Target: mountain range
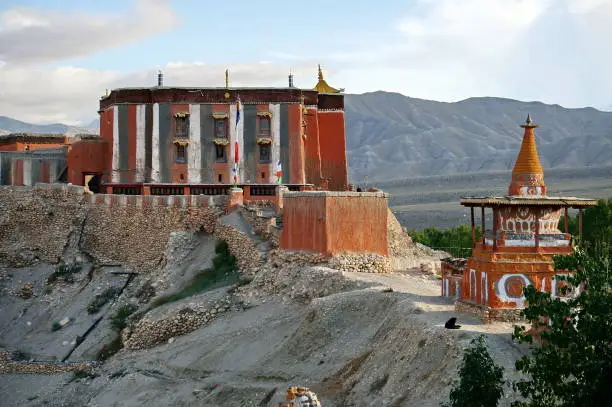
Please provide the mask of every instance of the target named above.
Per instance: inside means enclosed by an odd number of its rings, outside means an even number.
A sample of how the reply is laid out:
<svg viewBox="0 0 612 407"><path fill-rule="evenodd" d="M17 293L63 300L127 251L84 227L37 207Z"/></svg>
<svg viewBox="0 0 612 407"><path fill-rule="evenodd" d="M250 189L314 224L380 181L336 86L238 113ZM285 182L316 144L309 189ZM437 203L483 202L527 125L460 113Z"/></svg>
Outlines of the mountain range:
<svg viewBox="0 0 612 407"><path fill-rule="evenodd" d="M37 124L32 124L4 116L0 116L0 135L3 135L11 133L60 133L70 135L86 133L93 134L98 133L99 121L95 120L89 124L82 126L73 126L60 123L48 124L41 125Z"/></svg>
<svg viewBox="0 0 612 407"><path fill-rule="evenodd" d="M556 105L490 97L472 98L453 103L439 102L408 97L397 93L379 91L365 94L347 94L345 98L347 152L351 181L359 183L366 177L373 181L404 179L423 176L495 171L511 169L518 153L523 131L518 125L524 123L528 112L539 127L536 131L539 155L544 168L580 168L612 165L612 112L604 112L591 108L569 109ZM86 126L78 127L61 124L35 125L0 116L0 132L40 132L97 133L98 120Z"/></svg>
<svg viewBox="0 0 612 407"><path fill-rule="evenodd" d="M526 102L492 97L472 98L452 103L438 102L407 97L396 93L374 92L358 95L347 95L345 101L348 161L352 180L359 183L366 176L372 180L402 179L422 176L506 170L511 169L518 153L523 132L519 125L524 123L528 112L539 127L536 131L539 155L544 168L576 168L612 165L612 113L599 111L592 108L569 109L539 102Z"/></svg>

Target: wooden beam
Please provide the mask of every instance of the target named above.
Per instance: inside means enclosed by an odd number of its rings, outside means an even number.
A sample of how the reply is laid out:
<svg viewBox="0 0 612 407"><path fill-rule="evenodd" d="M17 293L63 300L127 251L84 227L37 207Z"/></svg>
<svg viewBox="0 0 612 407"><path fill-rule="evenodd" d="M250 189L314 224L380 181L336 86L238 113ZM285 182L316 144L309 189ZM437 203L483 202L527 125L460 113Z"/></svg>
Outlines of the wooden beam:
<svg viewBox="0 0 612 407"><path fill-rule="evenodd" d="M481 226L482 232L481 230L482 236L482 240L483 246L485 243L485 208L483 205L481 208Z"/></svg>
<svg viewBox="0 0 612 407"><path fill-rule="evenodd" d="M569 224L568 217L569 209L570 208L566 207L564 209L564 230L566 234L569 233Z"/></svg>
<svg viewBox="0 0 612 407"><path fill-rule="evenodd" d="M540 212L537 208L535 211L535 233L534 237L535 241L535 251L539 250L540 242L539 233L540 235Z"/></svg>
<svg viewBox="0 0 612 407"><path fill-rule="evenodd" d="M497 251L497 227L496 218L497 218L496 214L496 210L497 209L493 208L493 229L492 227L493 233L493 250L494 252Z"/></svg>
<svg viewBox="0 0 612 407"><path fill-rule="evenodd" d="M474 210L474 206L470 207L471 216L471 220L472 238L472 248L475 248L476 238L475 221Z"/></svg>

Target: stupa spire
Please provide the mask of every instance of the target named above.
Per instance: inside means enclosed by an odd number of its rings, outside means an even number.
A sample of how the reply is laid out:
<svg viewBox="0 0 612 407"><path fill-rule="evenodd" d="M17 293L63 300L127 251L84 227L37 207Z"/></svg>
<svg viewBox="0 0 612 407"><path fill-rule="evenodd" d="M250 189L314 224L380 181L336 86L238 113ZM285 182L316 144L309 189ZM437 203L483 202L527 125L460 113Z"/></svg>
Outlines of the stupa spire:
<svg viewBox="0 0 612 407"><path fill-rule="evenodd" d="M546 186L544 182L544 175L537 151L537 145L535 135L535 128L539 127L534 123L529 113L524 125L519 126L524 129L524 134L520 150L512 172L512 180L510 184L508 193L512 196L541 196L546 195Z"/></svg>

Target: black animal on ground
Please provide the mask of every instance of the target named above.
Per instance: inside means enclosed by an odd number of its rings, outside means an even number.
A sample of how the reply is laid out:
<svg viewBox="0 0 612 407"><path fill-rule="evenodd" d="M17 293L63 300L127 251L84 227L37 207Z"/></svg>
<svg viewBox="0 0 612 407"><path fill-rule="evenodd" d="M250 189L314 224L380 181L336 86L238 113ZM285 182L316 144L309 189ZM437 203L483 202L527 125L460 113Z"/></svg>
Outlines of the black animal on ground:
<svg viewBox="0 0 612 407"><path fill-rule="evenodd" d="M456 322L457 318L453 317L452 316L445 324L445 328L450 329L458 329L462 326L460 325L456 325Z"/></svg>

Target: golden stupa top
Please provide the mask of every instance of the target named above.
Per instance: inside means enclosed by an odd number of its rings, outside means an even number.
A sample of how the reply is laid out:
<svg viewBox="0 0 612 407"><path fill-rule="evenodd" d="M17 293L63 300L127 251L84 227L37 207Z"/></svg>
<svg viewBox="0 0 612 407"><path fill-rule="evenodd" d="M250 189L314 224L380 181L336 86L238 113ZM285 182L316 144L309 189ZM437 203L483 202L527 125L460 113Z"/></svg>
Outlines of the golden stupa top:
<svg viewBox="0 0 612 407"><path fill-rule="evenodd" d="M538 155L535 134L535 130L538 126L533 123L530 115L528 115L525 124L521 125L524 130L524 134L519 153L512 172L512 179L508 191L509 195L514 196L546 196L547 189L544 180L544 173Z"/></svg>
<svg viewBox="0 0 612 407"><path fill-rule="evenodd" d="M543 174L543 170L538 155L534 129L538 127L538 126L534 124L529 114L528 113L526 123L520 126L525 129L525 132L519 153L512 172L514 174Z"/></svg>
<svg viewBox="0 0 612 407"><path fill-rule="evenodd" d="M318 82L314 88L314 90L318 91L320 93L340 93L342 90L337 89L330 86L324 79L322 70L320 64L318 66Z"/></svg>

